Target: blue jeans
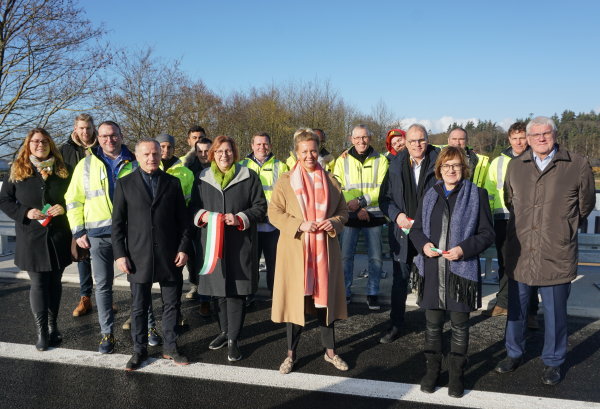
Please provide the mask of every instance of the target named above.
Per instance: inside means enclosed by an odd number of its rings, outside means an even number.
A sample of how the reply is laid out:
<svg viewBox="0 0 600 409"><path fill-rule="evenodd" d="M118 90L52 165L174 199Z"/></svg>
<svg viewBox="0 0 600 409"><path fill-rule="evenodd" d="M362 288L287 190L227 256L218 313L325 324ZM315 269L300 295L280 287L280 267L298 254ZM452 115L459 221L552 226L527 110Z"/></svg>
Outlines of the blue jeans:
<svg viewBox="0 0 600 409"><path fill-rule="evenodd" d="M113 255L112 242L110 237L89 237L91 258L91 263L92 271L96 285L95 291L99 322L102 334L106 334L113 333L114 315L112 308L113 298L113 292L112 288L114 279L114 259Z"/></svg>
<svg viewBox="0 0 600 409"><path fill-rule="evenodd" d="M541 358L545 365L554 367L562 365L565 360L568 346L567 341L567 301L570 293L571 283L537 287L542 299L544 314L544 344ZM508 313L505 339L507 355L512 358L519 358L524 354L526 343L527 317L531 295L537 288L508 278Z"/></svg>
<svg viewBox="0 0 600 409"><path fill-rule="evenodd" d="M80 290L80 297L85 297L83 296L91 297L92 292L93 288L93 281L92 277L91 264L89 259L87 259L77 263L78 270L79 274Z"/></svg>
<svg viewBox="0 0 600 409"><path fill-rule="evenodd" d="M347 227L346 225L341 236L341 245L344 273L346 293L347 297L351 296L351 288L353 280L354 258L358 238L361 231L364 233L367 245L369 262L368 267L368 274L367 295L372 296L378 295L379 290L379 286L382 270L382 253L381 236L382 226L378 226L366 228Z"/></svg>

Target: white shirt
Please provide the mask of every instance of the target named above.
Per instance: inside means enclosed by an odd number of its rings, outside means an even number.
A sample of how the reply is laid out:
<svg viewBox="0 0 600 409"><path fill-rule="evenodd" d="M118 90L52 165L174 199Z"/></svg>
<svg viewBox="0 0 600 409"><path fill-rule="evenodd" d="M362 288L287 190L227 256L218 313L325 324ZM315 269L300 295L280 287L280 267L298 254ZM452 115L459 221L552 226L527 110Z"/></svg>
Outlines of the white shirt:
<svg viewBox="0 0 600 409"><path fill-rule="evenodd" d="M416 186L418 186L420 175L421 170L421 166L423 162L423 157L417 164L417 160L411 157L410 156L411 165L413 172L415 178Z"/></svg>

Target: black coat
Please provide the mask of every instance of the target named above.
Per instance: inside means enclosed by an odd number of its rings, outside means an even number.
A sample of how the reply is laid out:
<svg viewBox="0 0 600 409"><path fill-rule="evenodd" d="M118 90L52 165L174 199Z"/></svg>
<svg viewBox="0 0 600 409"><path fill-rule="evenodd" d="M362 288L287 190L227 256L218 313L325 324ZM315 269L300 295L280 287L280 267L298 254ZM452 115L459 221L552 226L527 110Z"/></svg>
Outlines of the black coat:
<svg viewBox="0 0 600 409"><path fill-rule="evenodd" d="M86 156L84 147L77 144L70 138L67 142L60 147L60 151L62 156L65 163L72 168L75 168L79 161Z"/></svg>
<svg viewBox="0 0 600 409"><path fill-rule="evenodd" d="M38 172L34 171L33 176L19 182L4 181L0 193L0 209L15 221L16 238L15 265L22 270L34 272L43 272L58 269L62 270L71 263L71 256L70 249L72 237L66 215L57 216L52 219L47 227L42 226L38 221L27 218L27 212L31 209L36 208L40 210L47 204L53 205L60 204L66 210L64 196L68 186L70 178L62 179L54 174L49 176L45 182Z"/></svg>
<svg viewBox="0 0 600 409"><path fill-rule="evenodd" d="M117 180L113 203L112 226L112 243L115 260L121 257L129 257L134 273L127 275L128 281L136 283L147 283L163 281L177 281L182 279L182 267L176 267L174 261L178 252L189 254L191 219L188 213L180 183L178 179L160 170L157 171L159 176L156 197L152 199L141 174L142 170L139 168L130 174Z"/></svg>
<svg viewBox="0 0 600 409"><path fill-rule="evenodd" d="M471 308L466 304L453 300L448 291L449 283L450 262L440 257L430 258L424 257L425 270L424 275L423 296L419 303L422 308L429 309L445 309L449 311L470 312ZM442 232L442 218L445 211L448 215L448 231L450 225L456 201L461 185L453 190L446 199L441 183L432 187L438 194L437 200L432 210L430 238L424 235L422 225L422 201L419 205L414 224L409 235L412 242L419 253L423 255L423 246L429 242L433 243L435 247L447 250L449 242L440 243ZM483 188L478 188L479 196L479 215L475 234L458 244L464 252L463 258L468 259L476 257L493 243L495 237L489 205L487 192ZM440 262L445 262L445 268L444 287L440 286L439 267ZM479 279L479 299L476 304L480 305L481 300L481 283ZM449 230L445 236L448 240L450 235Z"/></svg>
<svg viewBox="0 0 600 409"><path fill-rule="evenodd" d="M201 213L207 211L223 213L232 213L240 216L247 227L243 230L238 230L237 226L225 226L223 253L223 259L218 261L213 273L209 275L200 276L198 293L220 297L252 294L256 292L258 284L257 224L265 219L267 204L259 177L255 172L236 164L235 176L223 191L216 181L210 167L202 171L194 183L190 207L195 221ZM205 225L201 229L201 238L202 248L206 249L207 235L207 229Z"/></svg>
<svg viewBox="0 0 600 409"><path fill-rule="evenodd" d="M406 213L405 196L405 192L403 180L403 161L407 161L411 159L406 148L393 158L391 160L387 176L382 186L379 198L379 206L383 213L390 219L393 224L393 240L390 241L390 249L395 260L405 263L412 262L412 257L409 261L409 241L407 236L398 225L395 221L400 213ZM424 185L422 190L423 195L436 181L434 169L439 150L430 144L425 153L429 158L429 162L428 166L421 175L419 182L419 186ZM417 198L419 203L422 201L422 196Z"/></svg>

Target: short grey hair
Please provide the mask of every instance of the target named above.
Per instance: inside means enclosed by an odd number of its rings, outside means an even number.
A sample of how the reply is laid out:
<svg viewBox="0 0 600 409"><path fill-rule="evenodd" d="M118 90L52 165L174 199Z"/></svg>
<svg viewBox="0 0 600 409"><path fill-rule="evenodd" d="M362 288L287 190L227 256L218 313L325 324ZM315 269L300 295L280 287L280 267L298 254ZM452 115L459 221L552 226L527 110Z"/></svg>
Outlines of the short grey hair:
<svg viewBox="0 0 600 409"><path fill-rule="evenodd" d="M366 130L367 134L367 136L371 138L373 135L367 125L361 124L357 124L359 125L354 126L353 130L352 128L351 136L353 135L355 130L359 129L363 129Z"/></svg>
<svg viewBox="0 0 600 409"><path fill-rule="evenodd" d="M538 125L551 126L553 132L556 133L557 131L557 127L555 123L551 118L543 116L539 116L532 119L527 123L526 128L526 134L530 135L530 131L533 126Z"/></svg>
<svg viewBox="0 0 600 409"><path fill-rule="evenodd" d="M417 129L421 131L423 134L425 139L428 140L428 134L427 129L423 125L418 123L414 123L408 127L407 132L406 130L407 133L413 129Z"/></svg>
<svg viewBox="0 0 600 409"><path fill-rule="evenodd" d="M135 149L135 151L137 151L139 146L144 143L150 143L155 144L155 145L158 149L160 152L160 144L157 140L150 138L145 137L140 139L136 142Z"/></svg>

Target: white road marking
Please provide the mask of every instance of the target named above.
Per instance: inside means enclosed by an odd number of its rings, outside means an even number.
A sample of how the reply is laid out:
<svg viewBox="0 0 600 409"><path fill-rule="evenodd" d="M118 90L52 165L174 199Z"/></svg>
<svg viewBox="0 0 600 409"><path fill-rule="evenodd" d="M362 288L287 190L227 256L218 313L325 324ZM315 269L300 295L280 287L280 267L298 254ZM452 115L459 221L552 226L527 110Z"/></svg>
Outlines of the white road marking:
<svg viewBox="0 0 600 409"><path fill-rule="evenodd" d="M194 363L187 366L177 366L168 360L151 358L138 372L188 378L202 379L214 381L309 391L325 392L367 397L379 398L468 408L505 409L519 408L536 409L553 409L600 408L600 403L491 392L467 390L465 396L460 399L447 396L447 388L439 388L433 395L420 392L419 385L343 377L296 373L281 375L278 371L235 366L200 363ZM39 352L31 345L0 342L0 357L5 358L74 365L78 366L119 370L124 370L129 355L119 354L103 355L97 352L59 348L54 348L44 352Z"/></svg>

